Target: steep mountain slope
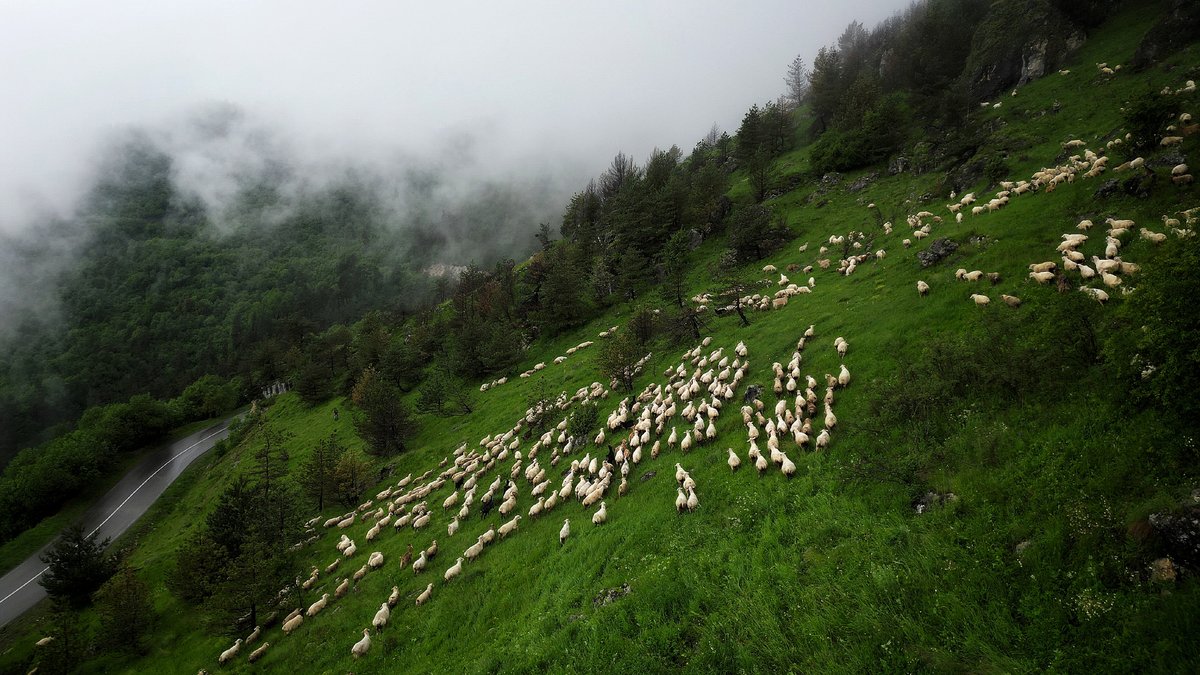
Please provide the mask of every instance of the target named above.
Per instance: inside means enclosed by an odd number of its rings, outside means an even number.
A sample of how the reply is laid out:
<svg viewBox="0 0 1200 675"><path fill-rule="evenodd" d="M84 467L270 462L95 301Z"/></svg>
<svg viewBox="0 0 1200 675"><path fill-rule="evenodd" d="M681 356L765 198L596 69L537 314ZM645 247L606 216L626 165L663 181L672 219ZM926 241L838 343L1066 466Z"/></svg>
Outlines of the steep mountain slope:
<svg viewBox="0 0 1200 675"><path fill-rule="evenodd" d="M1185 506L1195 490L1195 441L1165 426L1162 412L1125 406L1124 388L1100 365L1105 342L1124 326L1113 317L1128 300L1114 287L1105 306L1075 290L1063 293L1028 279L1029 264L1061 258L1055 247L1085 218L1096 223L1079 251L1103 257L1107 216L1164 232L1160 218L1200 205L1198 188L1169 181L1174 152L1199 166L1196 134L1149 158L1149 172L1105 173L1014 197L1000 209L954 221L940 175L841 176L798 187L769 202L786 216L796 238L780 251L742 274L769 296L779 290L779 274L814 285L775 311L750 311L748 328L733 315L709 316L696 362L681 348L655 344L630 396L667 382L666 368L705 371L698 357L745 343L750 367L714 422L717 435L685 452L666 438L691 426L677 415L648 442L662 441L657 459L645 447L621 497L616 479L605 495L607 521L600 526L573 495L543 516L530 516L533 482L524 477L539 431L478 477L479 493L520 464L515 510L480 516L479 495L454 536L446 530L460 504L440 508L456 489L449 480L423 497L432 517L423 529L387 527L368 543L369 518L344 529L316 527L320 538L303 549L304 569L333 562L339 533L353 537L359 551L284 607L304 607L330 592L330 605L285 637L277 624L224 668L234 672L287 668L308 672L733 671L1054 670L1187 671L1198 667L1190 639L1200 623L1197 583L1177 553L1178 580L1156 580L1151 567L1167 545L1147 533L1149 516ZM1121 135L1121 106L1141 91L1180 87L1200 66L1195 47L1147 73L1102 75L1094 63L1126 63L1154 17L1123 14L1095 35L1077 54L1067 75L1048 75L977 114L991 122L987 150L1007 155L1007 181L1030 180L1037 171L1069 161L1062 144L1077 137L1096 153ZM177 546L200 524L226 486L249 466L267 428L290 430L293 472L329 432L357 444L342 399L308 409L290 394L275 402L239 445L199 467L137 537L132 560L154 587L155 606L162 614L144 658L105 656L86 664L85 671L182 672L211 669L233 640L206 633L201 617L161 587ZM480 442L515 429L534 399L574 393L600 379L597 361L611 325L628 330L629 311L621 307L568 335L534 344L507 383L483 392L470 416L426 419L419 436L369 493L392 489L391 499L435 479L461 454L486 452ZM779 442L798 469L790 481L774 465L756 476L740 409L748 384L763 385L767 415L775 408L773 363L787 364L811 324L798 368L826 391L825 376L846 365L853 380L833 393L837 422L827 449L798 448L788 433ZM1122 239L1121 256L1143 270L1121 276L1125 287L1195 242L1174 236L1160 246L1138 238L1136 230ZM559 488L571 461L603 454L631 432L605 427L606 443L573 450L551 465L558 443L542 444L537 458L551 489ZM521 514L517 531L489 545L449 583L442 575L479 535ZM709 270L726 243L714 238L693 251L690 295L718 290ZM364 657L354 660L351 650L395 585L401 599ZM835 273L843 249L829 240L861 231L865 259L850 276ZM675 463L690 471L700 501L694 513L676 513ZM440 551L423 574L399 567L406 547L426 548L436 539ZM333 588L365 563L370 551L381 551L386 561L334 601ZM949 257L923 269L915 255L943 236L959 244ZM41 628L32 624L3 658L6 665L24 663ZM906 217L930 210L930 238L916 239ZM628 394L618 390L599 400L600 425ZM808 147L777 161L781 173L805 167ZM999 273L1000 282L958 280L957 268ZM1175 96L1179 112L1200 111L1195 93ZM968 187L985 204L996 190L982 179ZM264 641L272 644L253 666L245 656ZM584 341L596 342L555 365L554 359ZM825 406L817 404L812 436L824 427ZM571 413L572 405L551 415L548 430ZM741 457L742 467L730 472L727 447ZM829 257L831 268L792 272ZM1019 309L1003 304L1000 293L1022 297ZM418 607L415 599L432 582L432 598ZM844 358L833 347L839 335L850 344ZM570 518L571 535L559 545L563 518ZM977 307L969 295L986 294L991 304ZM917 295L918 279L931 285L928 297ZM396 487L408 474L427 478Z"/></svg>

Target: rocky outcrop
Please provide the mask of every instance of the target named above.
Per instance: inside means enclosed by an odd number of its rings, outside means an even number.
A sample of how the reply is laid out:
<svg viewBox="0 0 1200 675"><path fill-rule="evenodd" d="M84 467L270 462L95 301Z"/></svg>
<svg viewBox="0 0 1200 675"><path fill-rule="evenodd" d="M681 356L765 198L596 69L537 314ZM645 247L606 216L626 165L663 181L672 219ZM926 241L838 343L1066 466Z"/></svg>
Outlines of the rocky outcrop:
<svg viewBox="0 0 1200 675"><path fill-rule="evenodd" d="M1057 69L1085 40L1085 33L1048 0L1000 0L993 5L976 31L963 76L972 100L987 100Z"/></svg>
<svg viewBox="0 0 1200 675"><path fill-rule="evenodd" d="M924 269L937 263L957 250L958 244L952 240L947 238L940 238L933 241L931 245L926 249L917 253L916 256Z"/></svg>
<svg viewBox="0 0 1200 675"><path fill-rule="evenodd" d="M1173 0L1161 19L1146 33L1135 51L1131 66L1136 69L1142 69L1160 60L1165 56L1186 45L1200 39L1200 3L1193 0Z"/></svg>

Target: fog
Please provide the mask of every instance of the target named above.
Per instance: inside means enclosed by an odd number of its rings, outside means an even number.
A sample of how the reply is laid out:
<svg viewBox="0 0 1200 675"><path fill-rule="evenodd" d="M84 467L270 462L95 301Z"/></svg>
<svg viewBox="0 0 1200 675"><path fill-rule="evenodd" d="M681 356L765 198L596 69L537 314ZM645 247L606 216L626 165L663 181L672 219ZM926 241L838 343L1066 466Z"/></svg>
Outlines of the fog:
<svg viewBox="0 0 1200 675"><path fill-rule="evenodd" d="M749 104L773 99L783 92L782 75L791 59L832 41L853 18L871 25L907 3L895 0L847 0L840 2L639 2L611 0L602 3L526 2L283 2L203 1L85 3L46 0L0 4L0 88L7 102L0 110L0 231L13 232L40 212L66 213L88 183L105 139L132 126L167 134L208 105L231 105L288 145L301 165L336 165L347 160L394 167L397 159L437 156L460 144L473 154L465 181L497 176L554 177L565 191L601 170L618 150L643 160L654 146L691 148L713 122L732 132ZM199 171L196 190L208 198L218 198L228 177ZM220 144L206 150L210 170L220 164L216 152L245 150Z"/></svg>

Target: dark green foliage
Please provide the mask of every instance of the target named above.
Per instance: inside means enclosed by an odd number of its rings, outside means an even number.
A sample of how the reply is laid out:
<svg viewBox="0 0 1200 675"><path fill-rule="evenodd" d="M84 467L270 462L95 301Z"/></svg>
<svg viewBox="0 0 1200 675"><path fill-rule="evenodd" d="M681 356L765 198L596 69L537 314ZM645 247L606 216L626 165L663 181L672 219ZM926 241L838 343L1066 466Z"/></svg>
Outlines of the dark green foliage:
<svg viewBox="0 0 1200 675"><path fill-rule="evenodd" d="M76 672L84 655L92 646L92 636L80 618L80 613L75 609L65 604L55 603L49 617L48 636L55 639L40 653L36 668L37 672L55 675Z"/></svg>
<svg viewBox="0 0 1200 675"><path fill-rule="evenodd" d="M574 410L568 418L567 432L570 438L577 439L575 446L577 448L581 447L590 441L590 435L597 426L599 415L598 407L593 401L581 405Z"/></svg>
<svg viewBox="0 0 1200 675"><path fill-rule="evenodd" d="M469 414L474 406L474 397L472 389L460 379L456 378L439 368L434 368L418 388L418 393L416 406L418 411L433 414Z"/></svg>
<svg viewBox="0 0 1200 675"><path fill-rule="evenodd" d="M179 598L192 605L198 605L214 594L223 577L228 563L227 550L212 539L205 530L193 534L175 553L173 566L166 579L167 588Z"/></svg>
<svg viewBox="0 0 1200 675"><path fill-rule="evenodd" d="M51 598L76 608L85 606L90 603L92 594L116 571L116 563L113 557L103 552L109 540L97 541L96 534L85 535L82 527L76 523L67 529L56 544L40 559L49 567L39 581Z"/></svg>
<svg viewBox="0 0 1200 675"><path fill-rule="evenodd" d="M335 493L335 472L338 459L345 450L335 435L331 435L318 442L313 452L305 462L298 475L298 479L305 492L315 501L318 511L323 511L327 500Z"/></svg>
<svg viewBox="0 0 1200 675"><path fill-rule="evenodd" d="M359 499L370 478L370 464L355 450L345 450L340 455L334 468L333 481L336 497L345 506L354 506L359 503Z"/></svg>
<svg viewBox="0 0 1200 675"><path fill-rule="evenodd" d="M1155 265L1143 271L1137 289L1122 308L1121 315L1123 330L1115 333L1106 349L1124 384L1132 389L1137 402L1152 401L1194 430L1200 423L1200 315L1193 309L1193 300L1200 291L1200 239L1171 237L1164 245Z"/></svg>
<svg viewBox="0 0 1200 675"><path fill-rule="evenodd" d="M155 612L151 600L149 588L127 564L123 566L100 588L95 597L96 610L100 620L98 637L106 648L140 653L145 650L144 637L151 627L155 618Z"/></svg>
<svg viewBox="0 0 1200 675"><path fill-rule="evenodd" d="M856 115L843 125L827 132L812 146L811 155L812 169L818 173L833 171L847 171L863 167L881 161L897 149L903 141L907 115L901 96L893 94L884 96L868 97L869 102L863 100L863 106L855 109Z"/></svg>
<svg viewBox="0 0 1200 675"><path fill-rule="evenodd" d="M984 165L984 176L988 179L990 185L995 185L1004 180L1010 175L1009 170L1004 160L1003 156L998 153L994 153L987 158Z"/></svg>
<svg viewBox="0 0 1200 675"><path fill-rule="evenodd" d="M729 226L729 245L736 253L742 263L752 262L760 259L780 246L793 236L782 217L775 217L769 209L759 204L740 208L734 211Z"/></svg>
<svg viewBox="0 0 1200 675"><path fill-rule="evenodd" d="M614 381L626 391L632 391L634 379L636 375L636 363L644 356L645 352L638 342L637 338L627 329L611 337L600 347L597 362L598 369L602 375Z"/></svg>
<svg viewBox="0 0 1200 675"><path fill-rule="evenodd" d="M358 432L368 443L375 454L385 456L394 455L404 450L406 439L413 433L413 423L408 409L401 400L398 388L377 374L372 367L361 372L353 391L352 399L359 410L355 420L355 425Z"/></svg>
<svg viewBox="0 0 1200 675"><path fill-rule="evenodd" d="M234 408L239 400L240 382L225 379L215 375L207 375L200 378L186 388L171 404L178 409L182 419L200 419L216 417Z"/></svg>
<svg viewBox="0 0 1200 675"><path fill-rule="evenodd" d="M1165 128L1170 122L1176 110L1176 105L1167 97L1158 92L1148 90L1137 96L1124 108L1123 117L1124 127L1131 136L1128 142L1129 151L1134 152L1156 146L1165 132Z"/></svg>

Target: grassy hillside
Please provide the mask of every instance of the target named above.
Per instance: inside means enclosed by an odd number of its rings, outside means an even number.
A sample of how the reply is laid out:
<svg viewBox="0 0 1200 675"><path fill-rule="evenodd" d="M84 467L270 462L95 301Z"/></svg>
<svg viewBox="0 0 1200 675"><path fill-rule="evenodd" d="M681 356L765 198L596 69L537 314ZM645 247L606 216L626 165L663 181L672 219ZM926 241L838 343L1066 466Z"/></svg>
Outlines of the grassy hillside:
<svg viewBox="0 0 1200 675"><path fill-rule="evenodd" d="M345 529L360 551L289 606L307 606L380 550L387 562L289 637L274 626L257 644L272 643L258 664L246 663L247 647L225 671L375 672L888 671L1193 671L1199 666L1192 639L1200 625L1200 589L1189 575L1170 585L1150 580L1152 551L1135 536L1148 514L1184 503L1196 488L1194 440L1176 436L1154 411L1125 408L1079 331L1108 330L1123 298L1117 289L1106 306L1028 280L1028 264L1060 258L1054 247L1082 219L1129 218L1158 232L1161 216L1200 205L1200 190L1171 185L1162 167L1148 198L1094 196L1113 171L1012 199L1006 208L953 223L939 174L880 176L859 192L845 189L861 172L828 189L806 184L770 202L795 230L795 240L764 263L814 265L828 237L861 230L887 257L865 261L850 277L817 268L813 290L776 311L750 313L751 327L740 327L736 316L710 316L704 334L730 357L739 340L748 346L749 372L717 420L718 437L686 452L665 443L671 427L688 428L677 416L662 435L662 453L631 468L628 494L606 493L608 522L600 527L574 497L539 518L529 518L532 484L518 476L520 529L490 545L449 584L441 576L480 534L509 520L495 512L480 518L478 500L454 537L440 503L455 491L450 481L426 497L433 520L424 530L386 528L375 542L364 541L370 521ZM992 151L1005 154L1010 181L1067 160L1060 144L1077 137L1098 153L1120 130L1121 105L1142 90L1179 87L1200 70L1200 51L1184 50L1161 69L1102 77L1093 64L1126 62L1154 16L1129 12L1089 39L1066 75L1049 75L977 114L996 119ZM211 672L232 638L212 633L161 584L176 548L200 522L222 490L248 464L261 431L252 430L241 445L196 463L131 538L133 563L151 584L160 616L144 658L105 656L83 665L88 672ZM419 437L369 494L439 467L461 443L480 453L480 439L510 431L539 391L570 394L598 380L599 333L630 318L621 307L574 333L534 344L508 383L483 393L470 416L424 419ZM790 481L773 466L759 477L747 457L748 439L738 410L747 383L765 384L768 413L774 405L772 362L787 363L807 326L815 326L799 369L821 382L844 362L854 380L835 394L836 427L828 450L798 449L786 435L780 444L799 469ZM344 440L355 437L347 416L332 420L339 399L310 409L288 394L270 407L263 422L294 433L290 465L297 468L318 440L336 429ZM46 629L31 621L10 631L0 662L12 669L37 659L31 644ZM401 594L388 626L356 662L349 651L395 585ZM678 364L686 348L658 344L635 386L635 395ZM694 252L693 294L715 290L708 270L725 246L711 239ZM674 507L676 462L696 480L699 509L679 516ZM940 216L931 237L905 249L906 217L925 209ZM962 245L949 259L923 270L914 255L940 236ZM340 530L321 530L321 539L304 550L305 567L330 564ZM1164 253L1133 234L1121 249L1122 258L1150 269ZM440 551L423 575L398 566L407 545L424 549L436 538ZM549 467L551 448L537 456L555 490L571 460L605 452L592 445ZM998 285L955 280L959 267L1001 274ZM480 492L514 465L510 457L479 477ZM773 294L778 276L755 268L743 272ZM807 149L782 157L777 170L803 170ZM600 401L601 423L626 394L616 390ZM1080 250L1103 256L1103 224ZM598 342L555 366L553 359L585 339ZM1180 111L1200 112L1195 94L1176 97ZM1181 148L1189 163L1200 164L1195 135ZM1024 299L1015 311L999 301L1001 292ZM730 473L726 448L739 454L743 468ZM972 187L984 203L997 188L981 183ZM514 376L540 362L551 364L528 379ZM851 345L843 361L833 348L838 335ZM413 601L432 581L434 594L422 607ZM572 535L560 547L557 534L568 517ZM987 293L992 304L977 308L969 294ZM930 401L954 415L925 410L915 404ZM928 298L915 293L919 278L932 286ZM535 439L521 439L519 449L528 456ZM822 427L822 406L813 420L814 436ZM628 435L606 430L611 444ZM798 284L811 275L786 272Z"/></svg>

